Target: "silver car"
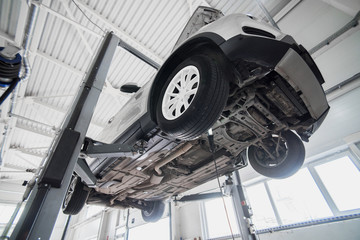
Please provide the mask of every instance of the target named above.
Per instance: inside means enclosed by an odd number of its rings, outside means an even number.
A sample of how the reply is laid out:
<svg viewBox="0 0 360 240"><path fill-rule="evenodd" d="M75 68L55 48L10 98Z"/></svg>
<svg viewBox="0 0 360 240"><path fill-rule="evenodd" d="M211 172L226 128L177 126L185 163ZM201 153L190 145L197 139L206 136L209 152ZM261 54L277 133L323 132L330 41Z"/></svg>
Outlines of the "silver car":
<svg viewBox="0 0 360 240"><path fill-rule="evenodd" d="M97 179L96 186L89 189L79 176L74 175L63 204L64 213L77 214L85 203L127 208L134 207L141 209L145 221L157 221L164 212L163 200L184 192L219 176L227 174L246 166L248 162L259 173L265 176L275 178L285 178L294 174L303 165L305 154L303 141L307 141L320 125L326 116L329 108L322 86L324 81L320 72L311 57L303 47L297 44L291 36L282 33L268 24L242 14L224 15L215 9L201 7L194 14L182 33L174 50L151 81L141 88L130 85L122 86L125 92L136 92L112 120L96 140L87 140L92 144L114 143L125 144L142 150L132 154L120 154L96 158L90 165L91 170Z"/></svg>

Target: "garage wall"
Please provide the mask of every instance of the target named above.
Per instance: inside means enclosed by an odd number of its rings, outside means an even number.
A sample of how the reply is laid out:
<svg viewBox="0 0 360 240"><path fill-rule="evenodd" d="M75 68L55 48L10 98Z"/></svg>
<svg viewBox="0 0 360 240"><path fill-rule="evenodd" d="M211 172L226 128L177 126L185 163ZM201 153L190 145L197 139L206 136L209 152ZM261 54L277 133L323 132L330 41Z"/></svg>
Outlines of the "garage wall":
<svg viewBox="0 0 360 240"><path fill-rule="evenodd" d="M192 203L182 203L174 204L174 217L172 218L174 222L173 227L174 225L173 234L173 239L192 239L197 238L202 236L201 219L199 210L200 206L199 202L194 202Z"/></svg>
<svg viewBox="0 0 360 240"><path fill-rule="evenodd" d="M259 234L260 240L293 240L316 239L336 240L343 239L352 240L356 240L360 239L360 219L353 219L349 220L324 224L316 225L312 226L280 231L271 233L265 233ZM182 216L185 216L180 222L187 222L192 223L194 218L200 213L200 208L198 203L194 202L192 203L188 203L185 208L182 209ZM201 229L199 225L195 224L187 228L181 228L181 234L176 236L183 237L183 239L191 239L197 237L201 233ZM181 238L177 237L176 240ZM229 240L232 238L228 238Z"/></svg>

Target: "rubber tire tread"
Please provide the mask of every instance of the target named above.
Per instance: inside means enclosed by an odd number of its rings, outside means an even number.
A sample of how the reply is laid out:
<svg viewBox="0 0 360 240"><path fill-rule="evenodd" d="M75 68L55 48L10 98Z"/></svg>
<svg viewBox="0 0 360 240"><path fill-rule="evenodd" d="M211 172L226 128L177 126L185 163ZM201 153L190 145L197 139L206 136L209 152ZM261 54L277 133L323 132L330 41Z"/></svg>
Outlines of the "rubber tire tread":
<svg viewBox="0 0 360 240"><path fill-rule="evenodd" d="M254 146L250 146L247 153L250 164L254 169L254 170L263 175L267 177L274 178L278 178L280 179L289 177L294 174L300 169L304 162L305 156L305 150L304 145L301 139L294 133L290 131L286 131L282 133L282 135L286 141L287 146L288 148L288 152L286 157L284 161L277 166L269 168L267 168L259 164L255 159L255 153L258 147Z"/></svg>
<svg viewBox="0 0 360 240"><path fill-rule="evenodd" d="M65 209L63 204L63 213L69 215L75 215L79 213L82 209L84 206L89 195L90 191L85 190L84 187L85 185L82 183L80 178L78 177L76 185L72 196L66 208Z"/></svg>
<svg viewBox="0 0 360 240"><path fill-rule="evenodd" d="M144 210L141 210L142 217L145 222L156 222L159 220L160 220L164 213L165 207L165 205L163 201L159 200L157 201L153 201L154 206L153 207L152 212L147 214Z"/></svg>
<svg viewBox="0 0 360 240"><path fill-rule="evenodd" d="M161 92L159 101L158 101L156 114L159 127L166 133L176 138L184 140L190 140L199 136L208 130L219 118L227 101L229 90L229 84L220 66L218 65L216 60L210 56L205 54L197 54L186 59L171 73ZM193 65L197 67L200 74L200 80L199 89L194 99L187 110L179 117L173 120L168 120L164 118L161 108L163 97L167 87L173 78L180 70L189 65Z"/></svg>

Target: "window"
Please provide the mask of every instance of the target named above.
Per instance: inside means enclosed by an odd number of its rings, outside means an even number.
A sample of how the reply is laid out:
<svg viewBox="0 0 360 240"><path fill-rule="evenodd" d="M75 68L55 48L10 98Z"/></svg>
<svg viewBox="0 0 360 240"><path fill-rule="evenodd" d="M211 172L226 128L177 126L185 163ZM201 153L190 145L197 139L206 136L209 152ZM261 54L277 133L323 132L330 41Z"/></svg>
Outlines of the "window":
<svg viewBox="0 0 360 240"><path fill-rule="evenodd" d="M288 224L322 218L332 216L332 213L330 209L307 168L301 170L291 177L284 180L269 180L268 184L279 215L283 224Z"/></svg>
<svg viewBox="0 0 360 240"><path fill-rule="evenodd" d="M88 206L86 214L86 218L89 218L97 214L103 210L104 210L104 207L102 206L90 205L92 206Z"/></svg>
<svg viewBox="0 0 360 240"><path fill-rule="evenodd" d="M74 239L88 239L97 238L99 231L99 227L101 223L101 218L97 218L89 222L86 222L86 224L82 224L76 228L76 231Z"/></svg>
<svg viewBox="0 0 360 240"><path fill-rule="evenodd" d="M15 205L3 204L5 205L0 205L0 224L5 225L7 224L11 217L16 207Z"/></svg>
<svg viewBox="0 0 360 240"><path fill-rule="evenodd" d="M350 151L345 151L311 163L306 167L300 170L294 175L285 179L265 179L253 185L248 185L246 188L247 196L253 211L253 215L252 219L255 226L260 232L267 231L267 228L278 227L282 225L281 229L290 228L295 224L318 223L322 221L311 221L319 219L326 219L330 221L336 221L338 216L347 218L349 214L356 214L360 213L360 190L355 183L360 183L360 162Z"/></svg>
<svg viewBox="0 0 360 240"><path fill-rule="evenodd" d="M343 211L355 209L360 209L360 189L356 183L360 183L360 173L359 171L348 156L343 157L314 167L320 177L331 197L340 211Z"/></svg>
<svg viewBox="0 0 360 240"><path fill-rule="evenodd" d="M125 240L126 230L126 226L122 226L122 227L117 228L115 234L116 236L116 240Z"/></svg>
<svg viewBox="0 0 360 240"><path fill-rule="evenodd" d="M231 235L231 234L224 207L222 198L216 198L218 199L211 200L204 203L205 208L206 220L208 232L208 237L213 238L227 236ZM234 235L239 233L237 221L235 216L235 212L232 201L231 197L224 197L225 203L229 217L230 224Z"/></svg>
<svg viewBox="0 0 360 240"><path fill-rule="evenodd" d="M261 183L246 188L247 196L253 212L253 215L252 219L257 229L261 229L273 227L278 225L275 215L273 210L268 196L264 185L265 184Z"/></svg>
<svg viewBox="0 0 360 240"><path fill-rule="evenodd" d="M359 142L355 144L359 150L360 148L360 142Z"/></svg>
<svg viewBox="0 0 360 240"><path fill-rule="evenodd" d="M129 235L128 240L137 240L150 239L165 240L169 240L170 238L170 230L169 217L166 217L154 223L148 223L129 229Z"/></svg>
<svg viewBox="0 0 360 240"><path fill-rule="evenodd" d="M13 204L0 204L0 234L2 233L14 212L17 206ZM15 225L18 221L19 220L24 208L24 206L22 206L19 210L9 231L7 235L11 235L12 232Z"/></svg>

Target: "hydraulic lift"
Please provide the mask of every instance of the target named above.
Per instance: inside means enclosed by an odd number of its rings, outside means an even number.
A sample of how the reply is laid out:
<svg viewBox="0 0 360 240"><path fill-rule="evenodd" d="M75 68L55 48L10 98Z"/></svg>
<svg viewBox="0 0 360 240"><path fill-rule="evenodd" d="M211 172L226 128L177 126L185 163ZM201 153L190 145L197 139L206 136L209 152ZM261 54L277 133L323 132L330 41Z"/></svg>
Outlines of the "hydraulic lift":
<svg viewBox="0 0 360 240"><path fill-rule="evenodd" d="M113 156L122 156L136 152L142 152L141 147L118 144L107 144L95 143L90 139L85 136L88 128L97 102L104 84L107 73L117 46L121 46L136 56L156 69L160 66L135 49L121 41L117 36L110 32L105 36L101 45L92 63L89 68L71 109L69 114L64 122L59 135L52 145L49 156L36 181L29 183L28 190L31 190L29 197L24 193L24 200L27 199L25 208L10 238L15 240L32 239L49 239L71 179L74 172L90 187L95 187L96 179L84 159L85 156L96 157ZM251 222L251 215L245 199L239 176L237 171L235 171L235 184L231 186L231 193L237 214L237 219L240 231L244 239L252 240L257 239L255 233L254 228ZM220 193L214 193L207 195L189 196L178 201L187 201L198 200L213 197L221 197Z"/></svg>
<svg viewBox="0 0 360 240"><path fill-rule="evenodd" d="M205 193L199 194L186 195L179 199L175 199L175 201L181 202L198 201L202 200L220 198L224 196L224 195L231 196L235 210L237 223L240 231L240 235L243 240L259 240L258 236L256 235L256 231L251 219L252 211L250 206L245 196L243 188L241 182L240 176L238 171L234 171L228 178L225 183L223 190L216 192Z"/></svg>
<svg viewBox="0 0 360 240"><path fill-rule="evenodd" d="M51 234L69 184L74 171L86 182L89 187L95 186L96 179L90 170L84 159L78 157L84 154L91 156L95 156L101 154L114 154L120 151L123 154L141 150L125 145L94 145L85 135L89 126L94 110L104 84L116 47L121 46L156 69L158 69L159 65L135 49L128 45L112 33L108 32L105 36L99 49L92 63L89 68L71 109L63 124L59 135L52 145L48 158L38 177L28 188L32 188L26 203L25 208L10 238L15 240L32 239L49 239Z"/></svg>

